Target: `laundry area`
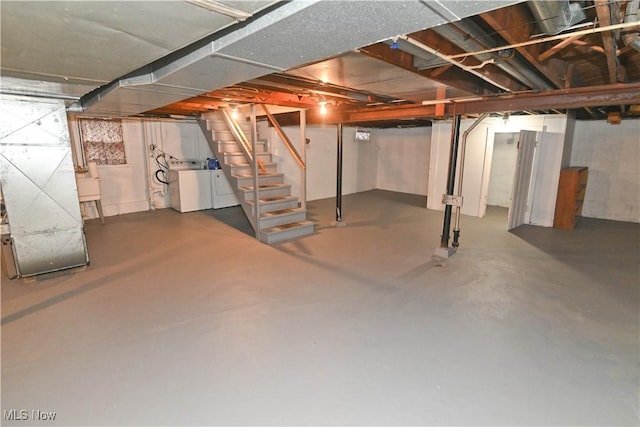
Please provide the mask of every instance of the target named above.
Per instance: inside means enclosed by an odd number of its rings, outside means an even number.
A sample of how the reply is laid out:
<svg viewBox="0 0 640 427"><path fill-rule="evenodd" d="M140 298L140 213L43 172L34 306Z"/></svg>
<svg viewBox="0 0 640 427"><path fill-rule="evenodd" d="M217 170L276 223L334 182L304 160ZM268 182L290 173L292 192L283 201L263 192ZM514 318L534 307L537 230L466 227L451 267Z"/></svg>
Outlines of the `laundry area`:
<svg viewBox="0 0 640 427"><path fill-rule="evenodd" d="M0 85L1 383L2 425L126 426L137 425L639 425L640 413L640 0L590 1L290 1L178 0L158 2L38 2L36 9L23 2L2 2Z"/></svg>

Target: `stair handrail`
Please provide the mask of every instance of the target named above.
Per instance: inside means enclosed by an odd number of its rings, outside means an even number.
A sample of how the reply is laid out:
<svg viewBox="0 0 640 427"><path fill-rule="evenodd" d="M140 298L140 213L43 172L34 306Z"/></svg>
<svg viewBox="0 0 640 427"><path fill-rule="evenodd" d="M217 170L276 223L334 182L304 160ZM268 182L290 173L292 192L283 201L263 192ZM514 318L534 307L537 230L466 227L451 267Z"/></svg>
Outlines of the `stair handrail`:
<svg viewBox="0 0 640 427"><path fill-rule="evenodd" d="M273 115L269 111L265 104L260 104L268 119L285 145L288 149L291 154L294 158L301 169L306 169L306 165L302 157L297 150L285 133Z"/></svg>
<svg viewBox="0 0 640 427"><path fill-rule="evenodd" d="M251 163L253 158L252 150L248 140L246 136L239 125L230 115L226 110L222 109L221 111L224 119L228 127L234 136L247 160Z"/></svg>

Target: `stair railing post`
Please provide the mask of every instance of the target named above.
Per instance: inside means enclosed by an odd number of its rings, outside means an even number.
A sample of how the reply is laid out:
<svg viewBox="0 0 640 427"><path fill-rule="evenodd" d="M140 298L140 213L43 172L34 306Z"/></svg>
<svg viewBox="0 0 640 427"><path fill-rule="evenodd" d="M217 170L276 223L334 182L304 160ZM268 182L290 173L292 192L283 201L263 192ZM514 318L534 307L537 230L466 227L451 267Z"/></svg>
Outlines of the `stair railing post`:
<svg viewBox="0 0 640 427"><path fill-rule="evenodd" d="M300 111L300 130L301 152L302 150L301 156L304 163L306 166L306 110L302 109ZM300 190L301 208L306 210L306 168L300 168L301 179L300 182Z"/></svg>
<svg viewBox="0 0 640 427"><path fill-rule="evenodd" d="M253 182L254 190L254 205L255 209L254 216L255 231L256 237L259 241L261 231L260 226L259 183L258 155L257 144L257 122L256 117L255 104L251 104L250 108L251 130L252 158Z"/></svg>

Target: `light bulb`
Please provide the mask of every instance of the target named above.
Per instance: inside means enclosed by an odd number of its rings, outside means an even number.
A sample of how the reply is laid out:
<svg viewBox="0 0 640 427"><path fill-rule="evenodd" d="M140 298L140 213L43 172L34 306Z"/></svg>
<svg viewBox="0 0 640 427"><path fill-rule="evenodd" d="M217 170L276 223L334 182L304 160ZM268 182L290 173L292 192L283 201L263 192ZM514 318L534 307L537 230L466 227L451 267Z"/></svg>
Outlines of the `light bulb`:
<svg viewBox="0 0 640 427"><path fill-rule="evenodd" d="M233 108L231 111L231 115L233 119L237 119L238 117L238 112L237 108Z"/></svg>
<svg viewBox="0 0 640 427"><path fill-rule="evenodd" d="M320 102L320 112L322 115L326 115L327 112L326 103L322 102L321 104Z"/></svg>

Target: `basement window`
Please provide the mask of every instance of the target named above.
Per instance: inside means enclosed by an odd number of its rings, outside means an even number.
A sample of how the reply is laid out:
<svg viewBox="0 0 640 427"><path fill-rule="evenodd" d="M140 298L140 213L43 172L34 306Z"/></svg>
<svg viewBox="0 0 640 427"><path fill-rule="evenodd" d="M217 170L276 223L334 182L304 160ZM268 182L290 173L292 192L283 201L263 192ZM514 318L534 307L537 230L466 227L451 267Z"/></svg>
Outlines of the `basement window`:
<svg viewBox="0 0 640 427"><path fill-rule="evenodd" d="M126 164L126 159L121 120L79 119L79 123L81 140L86 162L94 162L99 165L121 165Z"/></svg>

